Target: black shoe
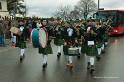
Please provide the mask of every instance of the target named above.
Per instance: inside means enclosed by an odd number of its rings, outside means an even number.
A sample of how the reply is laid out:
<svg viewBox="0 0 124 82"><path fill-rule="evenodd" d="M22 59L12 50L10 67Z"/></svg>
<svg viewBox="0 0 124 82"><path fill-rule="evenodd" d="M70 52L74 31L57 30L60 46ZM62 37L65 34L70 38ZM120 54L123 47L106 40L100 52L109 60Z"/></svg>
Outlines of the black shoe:
<svg viewBox="0 0 124 82"><path fill-rule="evenodd" d="M25 54L23 54L23 60L25 58Z"/></svg>
<svg viewBox="0 0 124 82"><path fill-rule="evenodd" d="M91 69L90 72L91 75L94 75L95 69Z"/></svg>
<svg viewBox="0 0 124 82"><path fill-rule="evenodd" d="M89 70L91 66L90 67L90 62L88 62L87 67L88 71Z"/></svg>
<svg viewBox="0 0 124 82"><path fill-rule="evenodd" d="M61 53L59 53L57 54L61 56Z"/></svg>
<svg viewBox="0 0 124 82"><path fill-rule="evenodd" d="M57 55L57 58L60 59L60 55Z"/></svg>
<svg viewBox="0 0 124 82"><path fill-rule="evenodd" d="M79 60L80 58L80 52L77 57Z"/></svg>
<svg viewBox="0 0 124 82"><path fill-rule="evenodd" d="M62 53L58 53L57 56L58 60L60 58L61 54Z"/></svg>
<svg viewBox="0 0 124 82"><path fill-rule="evenodd" d="M46 68L47 67L47 63L45 64L43 64L43 68Z"/></svg>
<svg viewBox="0 0 124 82"><path fill-rule="evenodd" d="M100 56L96 56L97 61L98 61L102 58Z"/></svg>
<svg viewBox="0 0 124 82"><path fill-rule="evenodd" d="M95 69L93 65L92 65L90 70L90 74L93 75L95 71Z"/></svg>
<svg viewBox="0 0 124 82"><path fill-rule="evenodd" d="M23 56L20 56L20 61L22 64L23 58Z"/></svg>
<svg viewBox="0 0 124 82"><path fill-rule="evenodd" d="M105 50L103 50L102 53L103 55L105 52Z"/></svg>

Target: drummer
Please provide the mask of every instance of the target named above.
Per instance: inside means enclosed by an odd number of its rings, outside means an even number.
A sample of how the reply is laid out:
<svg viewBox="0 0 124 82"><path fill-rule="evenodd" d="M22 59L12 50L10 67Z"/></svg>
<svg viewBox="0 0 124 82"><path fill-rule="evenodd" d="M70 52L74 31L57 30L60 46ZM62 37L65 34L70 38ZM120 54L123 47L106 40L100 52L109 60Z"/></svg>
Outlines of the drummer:
<svg viewBox="0 0 124 82"><path fill-rule="evenodd" d="M63 36L64 34L64 40L65 42L63 47L64 55L67 55L67 59L68 63L67 62L67 67L73 68L73 65L72 62L73 64L72 60L73 56L68 54L68 48L75 46L75 43L76 39L75 41L76 35L77 37L76 31L72 24L70 23L72 22L66 22L65 25L64 32Z"/></svg>
<svg viewBox="0 0 124 82"><path fill-rule="evenodd" d="M48 54L52 54L53 53L52 48L50 42L51 44L51 36L50 32L49 27L47 27L48 22L46 21L48 20L44 20L43 19L41 28L44 28L46 32L47 34L48 32L48 38L47 47L45 48L44 49L41 45L38 50L39 54L42 54L43 56L43 63L42 61L43 65L43 68L46 68L47 67L47 63L48 59L47 61L48 57Z"/></svg>
<svg viewBox="0 0 124 82"><path fill-rule="evenodd" d="M81 48L82 40L84 32L84 31L81 26L80 20L76 20L74 23L75 30L76 30L77 37L76 38L77 42L76 43L76 47L80 48L79 49L79 54L78 58L80 58L81 52Z"/></svg>

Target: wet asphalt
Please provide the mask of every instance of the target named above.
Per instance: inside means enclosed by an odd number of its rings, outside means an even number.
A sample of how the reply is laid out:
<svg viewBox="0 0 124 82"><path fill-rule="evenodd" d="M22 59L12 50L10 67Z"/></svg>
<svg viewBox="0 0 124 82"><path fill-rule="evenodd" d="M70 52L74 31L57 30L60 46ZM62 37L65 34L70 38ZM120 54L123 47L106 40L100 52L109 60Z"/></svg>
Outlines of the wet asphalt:
<svg viewBox="0 0 124 82"><path fill-rule="evenodd" d="M91 76L89 72L87 70L86 63L86 59L84 54L82 54L80 59L79 59L76 57L73 58L74 68L71 70L69 70L66 66L66 59L64 55L61 56L60 60L58 60L56 55L57 49L57 47L53 44L52 43L53 49L53 54L48 55L48 65L46 69L44 70L43 71L42 64L42 55L40 54L38 54L38 49L36 48L32 48L32 46L33 45L29 44L27 49L26 50L26 56L22 64L19 61L19 56L20 50L17 48L12 48L8 46L4 47L0 47L0 82L123 82L124 80L124 36L120 36L118 37L113 37L110 39L108 47L107 46L106 51L102 56L101 60L98 62L96 62L96 70L94 74L94 76Z"/></svg>

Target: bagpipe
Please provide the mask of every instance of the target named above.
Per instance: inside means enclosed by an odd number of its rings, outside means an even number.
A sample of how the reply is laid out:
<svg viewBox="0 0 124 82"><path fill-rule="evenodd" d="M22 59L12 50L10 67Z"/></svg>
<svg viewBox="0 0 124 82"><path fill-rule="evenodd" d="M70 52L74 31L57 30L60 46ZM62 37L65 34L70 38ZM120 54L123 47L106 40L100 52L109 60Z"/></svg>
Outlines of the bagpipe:
<svg viewBox="0 0 124 82"><path fill-rule="evenodd" d="M48 40L48 32L44 29L46 28L39 28L41 29L34 28L31 33L31 37L32 43L34 48L39 48L40 46L44 48L48 47L47 46Z"/></svg>
<svg viewBox="0 0 124 82"><path fill-rule="evenodd" d="M111 25L112 21L113 20L109 19L107 21L103 23L103 27L104 27L106 31L111 31L112 30L112 26Z"/></svg>
<svg viewBox="0 0 124 82"><path fill-rule="evenodd" d="M10 32L18 35L20 34L20 29L16 27L11 27Z"/></svg>
<svg viewBox="0 0 124 82"><path fill-rule="evenodd" d="M23 30L24 32L24 27L22 25L23 29L21 27L19 28L15 27L11 27L10 32L18 36L20 36L24 33Z"/></svg>

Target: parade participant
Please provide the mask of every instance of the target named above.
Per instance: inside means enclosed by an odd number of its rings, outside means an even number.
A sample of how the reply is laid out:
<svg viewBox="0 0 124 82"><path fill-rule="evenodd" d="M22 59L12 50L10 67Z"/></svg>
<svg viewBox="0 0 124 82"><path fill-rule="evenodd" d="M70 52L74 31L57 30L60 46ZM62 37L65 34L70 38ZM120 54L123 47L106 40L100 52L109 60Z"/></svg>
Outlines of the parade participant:
<svg viewBox="0 0 124 82"><path fill-rule="evenodd" d="M48 62L47 57L48 59L48 54L52 54L53 53L52 49L51 44L50 45L52 38L51 40L51 36L50 31L48 26L47 28L47 20L43 20L42 23L41 29L42 27L48 35L48 38L46 47L44 49L41 45L39 48L39 54L43 54L43 68L46 68L47 66L47 60Z"/></svg>
<svg viewBox="0 0 124 82"><path fill-rule="evenodd" d="M96 57L98 61L101 57L102 47L101 49L103 42L102 36L103 36L101 23L99 22L97 22L96 27L97 28L96 31L97 36L96 37L96 42L98 54Z"/></svg>
<svg viewBox="0 0 124 82"><path fill-rule="evenodd" d="M28 23L28 19L25 19L25 26L27 34L26 37L27 41L29 41L30 37L29 39L30 36Z"/></svg>
<svg viewBox="0 0 124 82"><path fill-rule="evenodd" d="M77 20L76 20L74 24L74 25L76 32L76 36L77 34L76 39L76 47L80 48L79 49L79 53L78 58L80 58L81 52L81 47L82 41L83 29L82 30L81 26L79 22L81 21Z"/></svg>
<svg viewBox="0 0 124 82"><path fill-rule="evenodd" d="M101 23L101 27L99 29L99 36L101 37L99 37L101 40L102 45L101 46L101 50L103 54L105 51L105 44L107 44L108 40L108 31L110 28L110 26L103 23ZM109 23L109 22L108 21L108 23Z"/></svg>
<svg viewBox="0 0 124 82"><path fill-rule="evenodd" d="M110 21L110 24L107 20L108 24L107 23L103 23L102 27L104 28L103 33L104 33L103 36L103 40L106 47L108 44L108 38L109 40L108 33L109 35L108 31L109 33L112 29L111 24L112 21ZM106 24L107 24L107 25L106 26Z"/></svg>
<svg viewBox="0 0 124 82"><path fill-rule="evenodd" d="M96 41L96 34L93 30L92 27L88 27L87 29L87 33L86 36L87 36L85 40L87 41L87 48L86 52L87 58L87 62L88 66L87 64L87 69L89 69L91 73L92 74L95 70L95 58L97 54L96 43L95 39Z"/></svg>
<svg viewBox="0 0 124 82"><path fill-rule="evenodd" d="M81 53L84 54L86 53L86 49L87 43L85 39L87 37L86 34L86 29L87 31L86 27L87 29L87 25L86 21L83 21L83 19L80 23L80 28L81 26L80 30L81 28Z"/></svg>
<svg viewBox="0 0 124 82"><path fill-rule="evenodd" d="M24 26L24 21L23 20L19 20L19 24L18 29L19 27L19 33L16 35L17 39L16 37L17 43L16 41L16 46L20 48L20 62L22 62L24 60L25 56L26 42L26 30Z"/></svg>
<svg viewBox="0 0 124 82"><path fill-rule="evenodd" d="M109 40L108 31L110 30L105 30L105 32L103 36L104 46L106 47L108 44L108 38ZM103 53L105 51L104 49ZM103 27L104 29L104 26Z"/></svg>
<svg viewBox="0 0 124 82"><path fill-rule="evenodd" d="M54 43L57 47L58 51L57 52L57 58L60 58L61 54L62 46L64 42L63 39L63 33L64 27L62 27L61 23L58 23L56 26L54 31L55 35Z"/></svg>
<svg viewBox="0 0 124 82"><path fill-rule="evenodd" d="M33 20L32 25L32 29L35 28L37 28L37 25L36 20Z"/></svg>
<svg viewBox="0 0 124 82"><path fill-rule="evenodd" d="M69 48L73 48L75 45L75 41L76 35L77 37L76 31L73 26L72 24L68 24L71 22L65 24L64 33L63 32L65 42L63 47L64 55L67 55L67 60L68 58L67 62L68 60L67 67L72 68L73 68L73 63L72 65L73 61L72 63L72 57L75 55L69 54L69 50L68 52Z"/></svg>

